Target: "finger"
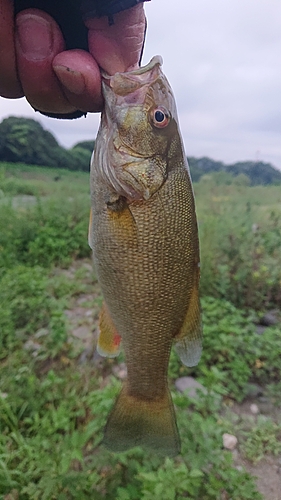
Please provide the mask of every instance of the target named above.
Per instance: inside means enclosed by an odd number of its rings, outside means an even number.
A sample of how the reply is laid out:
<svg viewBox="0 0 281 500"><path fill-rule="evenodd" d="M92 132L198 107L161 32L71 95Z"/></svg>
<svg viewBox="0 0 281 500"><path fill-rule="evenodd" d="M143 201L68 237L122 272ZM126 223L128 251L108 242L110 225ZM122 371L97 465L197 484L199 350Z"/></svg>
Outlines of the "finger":
<svg viewBox="0 0 281 500"><path fill-rule="evenodd" d="M90 52L99 65L109 74L113 74L117 72L124 72L138 67L139 62L142 50L146 24L144 11L142 3L134 7L118 13L114 17L114 24L109 26L108 17L88 19L84 22L89 29L88 39Z"/></svg>
<svg viewBox="0 0 281 500"><path fill-rule="evenodd" d="M19 13L16 18L16 51L19 77L26 97L29 102L35 109L48 113L71 113L77 109L69 103L62 90L59 82L52 68L52 61L57 54L64 50L64 42L62 34L57 24L54 19L44 12L36 9L28 9Z"/></svg>
<svg viewBox="0 0 281 500"><path fill-rule="evenodd" d="M102 110L103 102L101 91L101 82L100 71L97 63L89 53L82 50L76 49L59 53L55 58L53 62L53 68L63 88L64 93L72 105L83 111L97 112Z"/></svg>
<svg viewBox="0 0 281 500"><path fill-rule="evenodd" d="M14 17L13 0L0 0L0 69L1 67L0 76L0 96L8 98L17 98L23 96L23 91L17 75L15 51L14 38Z"/></svg>

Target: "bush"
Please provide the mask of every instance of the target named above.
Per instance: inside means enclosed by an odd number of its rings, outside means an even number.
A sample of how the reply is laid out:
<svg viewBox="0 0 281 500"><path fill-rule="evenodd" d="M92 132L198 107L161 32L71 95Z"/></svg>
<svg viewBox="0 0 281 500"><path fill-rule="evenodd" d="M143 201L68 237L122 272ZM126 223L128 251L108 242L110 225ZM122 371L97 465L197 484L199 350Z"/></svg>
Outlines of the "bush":
<svg viewBox="0 0 281 500"><path fill-rule="evenodd" d="M250 307L259 310L281 305L281 213L276 210L265 211L266 205L257 211L254 188L237 187L237 193L232 186L226 186L223 193L220 187L213 187L210 192L210 185L201 183L198 199L200 203L204 197L204 207L199 204L199 226L201 249L201 291L203 295L225 298L240 308ZM259 195L265 197L266 187ZM248 201L252 195L253 202ZM266 203L267 199L261 200Z"/></svg>
<svg viewBox="0 0 281 500"><path fill-rule="evenodd" d="M89 172L90 168L90 163L92 152L90 152L85 148L76 146L69 151L76 163L76 167L75 170L79 170L87 172Z"/></svg>
<svg viewBox="0 0 281 500"><path fill-rule="evenodd" d="M19 265L6 272L0 281L0 301L1 305L0 326L0 358L4 358L17 347L21 346L23 342L27 340L40 329L46 328L48 334L44 340L48 349L55 349L56 352L60 350L63 344L66 340L66 323L62 308L56 298L52 295L48 278L44 269L37 267L30 268Z"/></svg>
<svg viewBox="0 0 281 500"><path fill-rule="evenodd" d="M81 258L91 255L87 240L89 209L89 203L87 199L81 199L51 200L40 202L31 207L25 206L15 210L11 204L2 204L0 214L0 265L0 276L9 268L20 262L30 265L37 265L48 267L54 264L66 265L70 263L73 258Z"/></svg>

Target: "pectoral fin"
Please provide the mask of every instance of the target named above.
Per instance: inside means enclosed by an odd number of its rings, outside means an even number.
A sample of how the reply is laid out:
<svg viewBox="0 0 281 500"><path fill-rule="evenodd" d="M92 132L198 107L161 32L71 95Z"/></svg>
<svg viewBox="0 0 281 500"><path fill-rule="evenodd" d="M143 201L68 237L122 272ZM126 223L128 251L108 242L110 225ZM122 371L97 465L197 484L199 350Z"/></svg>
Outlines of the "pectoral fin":
<svg viewBox="0 0 281 500"><path fill-rule="evenodd" d="M111 318L105 303L103 303L99 319L99 327L100 331L98 340L97 349L98 353L102 356L107 357L117 357L120 351L121 336L117 332Z"/></svg>
<svg viewBox="0 0 281 500"><path fill-rule="evenodd" d="M202 349L202 325L200 308L199 297L199 273L196 268L196 275L198 272L198 276L195 276L194 284L188 308L187 313L179 333L175 338L175 349L183 364L189 367L196 366L200 360Z"/></svg>

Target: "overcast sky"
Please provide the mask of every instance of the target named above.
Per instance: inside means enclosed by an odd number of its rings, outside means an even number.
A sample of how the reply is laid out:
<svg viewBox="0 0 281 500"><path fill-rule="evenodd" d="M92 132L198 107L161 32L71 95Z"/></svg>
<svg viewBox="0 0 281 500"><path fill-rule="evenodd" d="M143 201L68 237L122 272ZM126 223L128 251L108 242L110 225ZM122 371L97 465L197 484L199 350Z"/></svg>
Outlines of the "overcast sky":
<svg viewBox="0 0 281 500"><path fill-rule="evenodd" d="M148 29L143 63L146 64L153 55L160 54L164 61L164 70L173 88L177 103L182 133L187 155L197 157L206 156L229 163L241 160L257 160L268 161L281 170L281 0L153 0L145 4L148 23ZM9 100L0 98L0 120L11 115L31 117L40 121L44 128L49 129L63 146L69 147L82 140L91 139L96 136L100 115L92 115L72 121L65 121L48 118L35 113L25 100Z"/></svg>

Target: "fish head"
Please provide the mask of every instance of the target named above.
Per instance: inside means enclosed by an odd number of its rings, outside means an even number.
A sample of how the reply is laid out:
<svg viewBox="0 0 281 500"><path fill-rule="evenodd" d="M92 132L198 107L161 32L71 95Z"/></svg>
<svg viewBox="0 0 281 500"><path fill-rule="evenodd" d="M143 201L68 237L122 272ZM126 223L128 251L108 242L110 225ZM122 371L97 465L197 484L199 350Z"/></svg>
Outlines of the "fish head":
<svg viewBox="0 0 281 500"><path fill-rule="evenodd" d="M96 156L95 165L107 179L117 193L130 199L148 199L160 188L167 178L167 161L170 149L175 142L175 138L179 139L177 114L175 102L170 85L161 69L162 60L160 56L155 56L147 66L125 73L117 73L113 76L103 75L103 90L105 101L105 107L99 134L101 147Z"/></svg>

